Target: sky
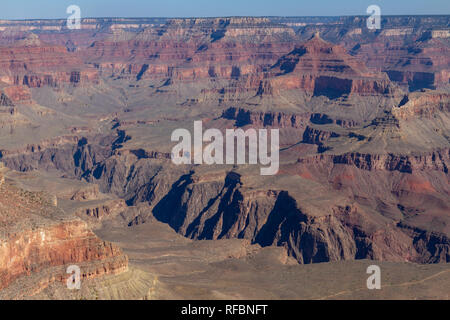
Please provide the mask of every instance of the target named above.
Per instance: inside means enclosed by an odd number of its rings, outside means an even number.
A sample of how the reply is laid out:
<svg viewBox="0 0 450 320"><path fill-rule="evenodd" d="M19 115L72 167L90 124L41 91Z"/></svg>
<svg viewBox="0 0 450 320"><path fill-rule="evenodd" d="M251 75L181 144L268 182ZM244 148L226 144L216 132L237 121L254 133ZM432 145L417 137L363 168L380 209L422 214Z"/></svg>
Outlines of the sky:
<svg viewBox="0 0 450 320"><path fill-rule="evenodd" d="M71 5L78 5L81 9L81 17L206 17L229 16L328 16L351 15L366 15L367 7L374 4L380 6L383 15L449 14L450 14L450 0L444 0L219 0L73 0L1 0L0 19L42 19L65 18L69 16L66 12L67 7Z"/></svg>

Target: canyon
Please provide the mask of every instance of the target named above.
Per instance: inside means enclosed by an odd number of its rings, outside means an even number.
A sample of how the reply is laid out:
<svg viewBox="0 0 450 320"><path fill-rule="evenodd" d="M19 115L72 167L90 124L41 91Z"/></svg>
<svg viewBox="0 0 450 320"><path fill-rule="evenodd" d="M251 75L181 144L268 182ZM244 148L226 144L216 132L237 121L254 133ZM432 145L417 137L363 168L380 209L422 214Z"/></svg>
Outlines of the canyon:
<svg viewBox="0 0 450 320"><path fill-rule="evenodd" d="M450 257L450 85L449 56L450 45L449 16L387 16L380 31L367 30L364 17L253 18L249 17L170 19L156 18L114 18L82 19L81 30L67 30L64 20L0 21L0 263L0 299L163 299L168 298L303 299L338 298L446 298ZM272 176L261 176L259 164L173 164L170 156L177 141L171 141L171 134L180 127L194 133L195 122L200 122L205 130L279 130L279 172ZM360 293L366 277L365 266L378 264L389 273L387 288L379 292ZM79 265L82 271L82 289L73 293L65 287L68 265ZM302 282L304 289L293 286Z"/></svg>

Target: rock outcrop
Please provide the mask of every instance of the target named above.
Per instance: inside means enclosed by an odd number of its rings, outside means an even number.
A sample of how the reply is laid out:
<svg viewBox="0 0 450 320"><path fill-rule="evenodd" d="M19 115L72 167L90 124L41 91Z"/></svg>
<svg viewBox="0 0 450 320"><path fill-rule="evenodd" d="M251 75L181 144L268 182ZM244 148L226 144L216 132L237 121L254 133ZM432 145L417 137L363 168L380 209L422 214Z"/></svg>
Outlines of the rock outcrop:
<svg viewBox="0 0 450 320"><path fill-rule="evenodd" d="M276 24L265 18L219 18L215 19L176 19L170 20L164 25L158 28L149 27L136 34L122 31L114 31L112 36L105 40L95 42L85 51L89 61L97 64L102 74L120 77L133 77L137 80L152 78L169 79L173 81L194 81L202 79L231 79L259 72L266 66L270 65L284 53L289 51L295 38L295 34L292 29L280 24Z"/></svg>
<svg viewBox="0 0 450 320"><path fill-rule="evenodd" d="M251 125L254 127L264 127L266 126L278 128L288 128L305 129L310 119L310 114L289 114L285 112L264 112L254 111L246 109L232 107L223 111L221 117L230 120L234 120L237 127L242 127L247 125Z"/></svg>
<svg viewBox="0 0 450 320"><path fill-rule="evenodd" d="M323 95L331 99L355 94L362 95L370 95L389 94L393 90L389 80L386 75L369 71L361 61L354 57L346 53L346 49L340 46L334 45L323 40L318 33L305 43L296 47L293 51L279 59L271 68L271 72L276 76L273 80L269 80L272 93L275 90L300 89L312 95L319 96Z"/></svg>
<svg viewBox="0 0 450 320"><path fill-rule="evenodd" d="M65 269L71 265L79 265L81 269L81 279L87 279L104 275L120 273L128 269L128 259L115 244L102 241L89 229L86 223L73 217L67 216L43 193L30 192L16 187L7 182L0 185L0 204L1 208L0 217L0 289L2 298L8 298L3 294L12 295L8 297L18 298L23 294L30 294L30 292L38 292L55 281L65 281L69 277ZM15 286L18 281L27 288L27 292L16 291L7 290Z"/></svg>
<svg viewBox="0 0 450 320"><path fill-rule="evenodd" d="M437 114L441 112L446 113L450 112L450 94L440 93L428 92L418 94L416 93L405 96L398 107L393 109L393 114L398 118L404 120L423 118L430 119L437 116Z"/></svg>
<svg viewBox="0 0 450 320"><path fill-rule="evenodd" d="M47 86L56 87L65 84L70 84L77 85L84 82L94 82L98 80L98 74L97 70L90 66L86 65L78 55L67 51L66 47L54 45L50 45L40 41L37 35L31 34L28 38L14 43L14 45L6 47L0 47L0 80L5 83L17 86L38 87Z"/></svg>

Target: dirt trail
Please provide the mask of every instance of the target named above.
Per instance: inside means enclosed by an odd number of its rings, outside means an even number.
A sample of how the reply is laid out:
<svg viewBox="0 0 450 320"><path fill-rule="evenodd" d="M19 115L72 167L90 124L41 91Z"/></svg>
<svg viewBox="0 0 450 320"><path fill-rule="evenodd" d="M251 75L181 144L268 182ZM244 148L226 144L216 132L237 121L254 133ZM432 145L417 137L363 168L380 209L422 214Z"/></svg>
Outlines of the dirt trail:
<svg viewBox="0 0 450 320"><path fill-rule="evenodd" d="M449 270L445 270L420 280L415 281L411 281L398 284L393 284L382 286L382 288L395 287L403 287L412 285L416 285L435 278L443 274L450 272L450 268ZM366 287L353 290L347 290L341 291L335 294L315 299L313 300L325 300L346 294L350 294L365 290L369 290Z"/></svg>

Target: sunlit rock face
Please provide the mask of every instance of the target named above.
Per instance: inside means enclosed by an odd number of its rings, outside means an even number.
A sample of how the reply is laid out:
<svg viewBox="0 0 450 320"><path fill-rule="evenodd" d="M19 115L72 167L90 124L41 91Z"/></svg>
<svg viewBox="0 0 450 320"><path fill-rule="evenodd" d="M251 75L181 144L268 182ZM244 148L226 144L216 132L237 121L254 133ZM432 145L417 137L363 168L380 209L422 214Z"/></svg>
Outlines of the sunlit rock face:
<svg viewBox="0 0 450 320"><path fill-rule="evenodd" d="M65 282L69 275L66 274L66 268L71 265L78 265L83 267L81 277L87 279L110 274L117 274L127 270L128 266L128 259L116 245L100 240L89 228L87 224L74 216L65 216L55 202L56 197L41 192L37 193L26 191L18 188L5 181L3 173L1 174L0 195L1 212L0 217L0 290L7 289L18 281L26 283L27 289L36 292L44 289L53 282ZM14 293L4 290L15 297L31 293L18 291Z"/></svg>

